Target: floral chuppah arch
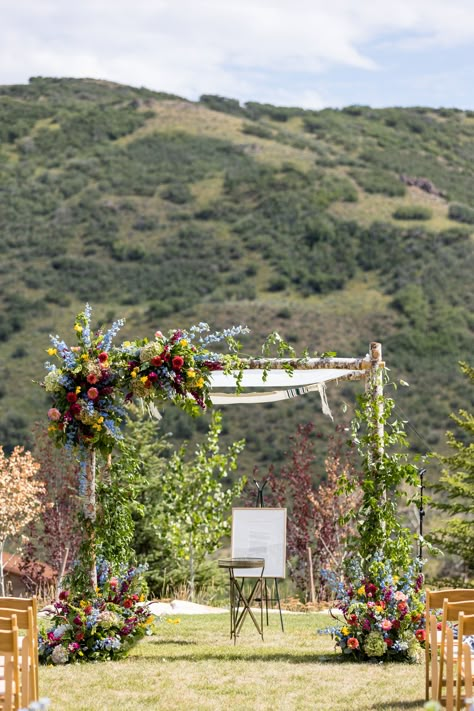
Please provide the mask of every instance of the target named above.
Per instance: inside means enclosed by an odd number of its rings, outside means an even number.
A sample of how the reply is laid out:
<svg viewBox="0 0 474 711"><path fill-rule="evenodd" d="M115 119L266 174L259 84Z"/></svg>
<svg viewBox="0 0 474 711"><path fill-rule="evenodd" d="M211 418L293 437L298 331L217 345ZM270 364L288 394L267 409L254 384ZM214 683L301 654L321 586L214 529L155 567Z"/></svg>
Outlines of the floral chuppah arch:
<svg viewBox="0 0 474 711"><path fill-rule="evenodd" d="M195 416L213 403L217 404L271 401L319 390L325 407L324 382L331 380L365 380L366 388L359 425L362 421L368 434L360 439L364 446L365 477L361 484L364 494L363 504L359 512L358 530L366 555L359 595L371 597L374 589L387 597L412 592L415 619L406 619L410 606L404 606L401 615L404 622L386 619L386 601L368 601L368 620L357 614L361 604L353 599L350 586L342 607L348 626L338 638L340 649L361 659L374 654L365 650L368 627L371 641L377 636L377 656L386 658L395 655L403 658L419 622L420 577L414 584L413 572L397 577L391 569L380 569L384 551L390 551L395 567L406 571L409 566L408 542L399 553L394 552L394 538L409 539L396 519L396 508L390 497L401 482L413 482L415 468L386 453L385 444L405 444L401 430L388 437L384 427L393 404L382 395L384 366L380 343L370 343L370 353L363 358L240 358L235 338L247 330L240 326L215 334L210 333L206 323L188 329L171 331L166 337L158 330L152 340L143 339L114 346L112 342L124 321L116 321L105 334L100 330L93 333L90 326L91 309L88 305L74 322L78 345L69 347L58 337L51 337L52 345L47 354L57 359L55 364L48 363L44 386L53 399L48 415L50 422L49 431L57 445L77 450L81 464L79 490L83 500L83 514L87 536L90 587L93 591L97 584L94 542L96 467L96 452L108 456L122 437L121 427L127 402L140 399L153 410L154 403L168 400ZM223 355L210 350L209 345L221 342L227 343L229 352ZM264 394L240 393L240 387L267 388ZM213 392L217 388L233 388L234 394ZM363 516L374 529L366 532ZM410 640L398 639L402 633ZM399 579L405 588L399 590Z"/></svg>

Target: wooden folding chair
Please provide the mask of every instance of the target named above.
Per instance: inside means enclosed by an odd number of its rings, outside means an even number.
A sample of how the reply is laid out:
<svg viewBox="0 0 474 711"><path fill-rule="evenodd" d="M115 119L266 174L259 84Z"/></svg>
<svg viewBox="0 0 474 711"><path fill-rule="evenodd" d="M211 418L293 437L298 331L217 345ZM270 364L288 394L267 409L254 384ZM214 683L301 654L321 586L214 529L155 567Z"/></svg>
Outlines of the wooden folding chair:
<svg viewBox="0 0 474 711"><path fill-rule="evenodd" d="M32 608L30 607L26 610L2 610L0 607L0 630L8 630L12 615L16 617L18 629L27 632L24 636L19 636L19 648L21 672L21 688L23 703L28 705L32 702L38 700L37 688L38 672L38 659Z"/></svg>
<svg viewBox="0 0 474 711"><path fill-rule="evenodd" d="M441 701L443 697L442 693L444 684L444 663L448 658L448 654L446 648L446 635L449 628L448 622L457 622L460 614L474 615L474 600L469 600L457 602L449 602L446 598L443 605L443 610L439 664L438 693L438 700ZM454 653L457 658L458 646L457 641L453 643ZM448 683L446 678L446 693L448 693ZM461 642L458 647L463 647Z"/></svg>
<svg viewBox="0 0 474 711"><path fill-rule="evenodd" d="M28 628L28 635L31 639L31 652L32 658L36 672L32 683L35 685L31 687L30 692L36 701L39 697L38 664L38 604L36 596L30 598L8 597L0 597L0 616L5 617L2 611L23 611L27 612L30 607L32 611L32 616L33 626L30 636L30 631Z"/></svg>
<svg viewBox="0 0 474 711"><path fill-rule="evenodd" d="M3 677L0 681L0 707L1 711L17 711L21 706L20 669L19 660L18 637L18 629L15 615L12 615L9 621L10 630L0 630L0 653L3 657L4 667Z"/></svg>
<svg viewBox="0 0 474 711"><path fill-rule="evenodd" d="M458 620L458 647L457 664L456 687L456 711L460 711L461 707L461 688L464 684L465 692L465 699L472 697L473 672L472 665L474 654L469 644L463 642L463 637L469 635L474 635L474 614L466 615L461 611Z"/></svg>
<svg viewBox="0 0 474 711"><path fill-rule="evenodd" d="M433 655L436 662L436 670L437 668L437 655L441 642L441 633L434 637L431 633L430 626L430 615L433 610L442 609L445 598L450 602L459 602L467 600L474 600L474 589L458 589L449 588L441 590L433 591L426 588L425 619L426 634L425 639L425 697L427 701L430 697L430 687L432 690L432 696L435 700L438 696L437 685L433 683L431 674L433 667Z"/></svg>

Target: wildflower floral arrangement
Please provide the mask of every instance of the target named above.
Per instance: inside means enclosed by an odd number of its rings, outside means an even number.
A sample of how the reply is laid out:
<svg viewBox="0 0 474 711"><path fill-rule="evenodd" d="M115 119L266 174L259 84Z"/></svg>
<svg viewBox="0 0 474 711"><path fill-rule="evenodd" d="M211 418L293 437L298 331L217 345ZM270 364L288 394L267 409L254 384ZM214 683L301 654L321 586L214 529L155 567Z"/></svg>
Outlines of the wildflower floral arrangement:
<svg viewBox="0 0 474 711"><path fill-rule="evenodd" d="M85 597L74 593L66 589L59 594L59 600L54 603L55 610L50 628L43 634L39 634L39 661L44 664L62 665L69 663L117 659L125 656L132 647L147 634L151 634L156 617L149 612L142 586L142 567L130 568L117 577L108 577L108 568L105 564L100 572L98 579L98 588L94 597Z"/></svg>
<svg viewBox="0 0 474 711"><path fill-rule="evenodd" d="M375 559L369 567L369 576L363 573L359 563L353 564L350 576L351 583L347 586L342 583L337 583L337 600L335 606L343 613L344 621L343 627L333 627L324 631L331 633L342 653L358 660L380 661L395 660L417 662L421 660L421 650L425 640L424 597L422 592L423 578L418 564L414 564L407 572L399 576L392 573L390 563Z"/></svg>
<svg viewBox="0 0 474 711"><path fill-rule="evenodd" d="M74 328L77 339L76 345L69 346L57 336L51 336L51 346L46 352L57 361L45 363L48 372L42 384L53 401L48 413L50 433L58 446L78 447L82 452L95 449L108 453L122 437L120 427L124 417L124 405L135 398L149 402L169 400L193 414L199 414L209 402L209 381L211 371L227 368L237 360L235 355L223 355L209 351L208 344L226 342L232 351L236 344L235 337L249 329L239 326L212 334L206 323L191 327L188 331L174 330L166 336L157 330L153 341L143 340L123 343L119 348L111 343L125 321L118 319L106 333L100 329L94 333L91 329L91 307L86 305L85 310L76 317Z"/></svg>

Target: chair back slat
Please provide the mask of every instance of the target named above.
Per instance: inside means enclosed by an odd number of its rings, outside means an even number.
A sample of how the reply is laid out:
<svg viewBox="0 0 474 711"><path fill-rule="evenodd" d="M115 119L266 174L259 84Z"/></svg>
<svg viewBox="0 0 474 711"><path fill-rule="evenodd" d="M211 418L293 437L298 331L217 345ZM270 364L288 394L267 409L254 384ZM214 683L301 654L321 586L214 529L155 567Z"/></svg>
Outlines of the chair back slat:
<svg viewBox="0 0 474 711"><path fill-rule="evenodd" d="M443 606L443 619L450 622L457 622L461 612L465 615L474 615L474 599L469 601L453 602L447 602L446 600Z"/></svg>
<svg viewBox="0 0 474 711"><path fill-rule="evenodd" d="M16 616L18 628L21 630L27 630L33 632L34 628L32 621L31 608L30 609L30 613L26 610L5 610L0 607L0 630L8 629L8 625L6 624L11 618L12 613Z"/></svg>
<svg viewBox="0 0 474 711"><path fill-rule="evenodd" d="M450 602L461 602L467 600L474 600L474 588L463 589L449 588L434 591L427 589L426 592L426 604L427 610L438 609L442 609L444 600L446 599Z"/></svg>
<svg viewBox="0 0 474 711"><path fill-rule="evenodd" d="M3 711L14 711L21 707L20 666L19 660L18 629L15 615L12 615L9 621L10 625L10 630L0 630L0 652L4 659L4 693L0 701Z"/></svg>

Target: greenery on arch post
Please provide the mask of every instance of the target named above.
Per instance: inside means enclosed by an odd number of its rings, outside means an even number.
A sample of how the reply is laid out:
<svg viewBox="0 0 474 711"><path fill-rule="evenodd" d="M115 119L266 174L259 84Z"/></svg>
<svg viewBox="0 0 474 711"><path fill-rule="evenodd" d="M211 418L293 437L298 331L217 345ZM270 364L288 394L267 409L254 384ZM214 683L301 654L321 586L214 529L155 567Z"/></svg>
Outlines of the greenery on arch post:
<svg viewBox="0 0 474 711"><path fill-rule="evenodd" d="M352 424L352 440L356 445L360 455L362 476L359 481L341 479L341 493L354 491L356 486L362 490L362 501L356 509L347 512L345 520L355 520L357 533L352 540L352 545L368 575L374 558L389 561L393 569L402 572L407 570L413 562L413 549L414 537L410 529L403 525L399 512L399 502L407 495L407 487L418 485L418 468L408 460L408 440L403 421L394 416L395 400L384 394L374 397L368 391L358 397L358 405ZM380 435L379 422L384 426L383 436Z"/></svg>

